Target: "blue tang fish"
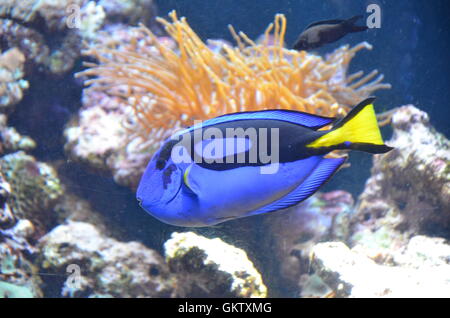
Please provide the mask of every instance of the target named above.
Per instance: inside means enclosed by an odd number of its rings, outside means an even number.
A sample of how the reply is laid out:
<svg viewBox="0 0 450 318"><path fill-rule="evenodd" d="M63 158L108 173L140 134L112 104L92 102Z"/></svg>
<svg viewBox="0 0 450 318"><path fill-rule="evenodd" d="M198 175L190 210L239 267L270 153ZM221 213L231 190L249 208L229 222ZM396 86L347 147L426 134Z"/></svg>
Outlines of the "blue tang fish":
<svg viewBox="0 0 450 318"><path fill-rule="evenodd" d="M142 208L159 220L172 225L195 227L214 225L228 220L281 210L301 202L316 192L322 185L326 183L345 161L346 158L325 158L325 155L334 150L358 150L376 154L389 152L392 148L384 144L378 127L371 97L363 101L352 109L345 118L338 120L302 112L286 110L267 110L229 114L214 118L180 131L164 142L148 164L137 190L137 199ZM318 130L329 125L333 125L330 130Z"/></svg>

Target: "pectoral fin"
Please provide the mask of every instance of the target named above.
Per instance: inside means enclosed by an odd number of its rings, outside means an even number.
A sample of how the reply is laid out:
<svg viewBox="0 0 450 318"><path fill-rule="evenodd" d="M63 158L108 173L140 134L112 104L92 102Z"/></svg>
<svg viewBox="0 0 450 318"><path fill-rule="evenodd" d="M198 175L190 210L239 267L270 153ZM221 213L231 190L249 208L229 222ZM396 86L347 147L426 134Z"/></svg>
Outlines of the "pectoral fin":
<svg viewBox="0 0 450 318"><path fill-rule="evenodd" d="M197 184L193 179L191 175L191 171L194 164L190 164L186 169L183 175L183 182L186 187L194 194L198 196L200 190Z"/></svg>

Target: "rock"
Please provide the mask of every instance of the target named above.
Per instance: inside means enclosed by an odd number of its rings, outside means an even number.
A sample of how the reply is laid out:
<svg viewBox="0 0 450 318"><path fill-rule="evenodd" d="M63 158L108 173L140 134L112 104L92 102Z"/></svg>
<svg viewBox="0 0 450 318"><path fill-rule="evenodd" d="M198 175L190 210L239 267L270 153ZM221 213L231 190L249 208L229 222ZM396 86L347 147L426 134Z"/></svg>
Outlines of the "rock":
<svg viewBox="0 0 450 318"><path fill-rule="evenodd" d="M72 160L90 167L97 172L105 172L109 171L108 164L121 146L125 148L126 130L123 124L124 118L124 111L125 107L118 98L110 98L102 93L95 92L91 90L84 90L83 95L83 103L86 105L95 105L81 110L79 117L76 121L72 121L64 132L67 142L65 146L65 150Z"/></svg>
<svg viewBox="0 0 450 318"><path fill-rule="evenodd" d="M29 23L34 22L39 19L42 18L47 28L53 31L59 30L63 30L67 27L66 22L67 14L66 10L68 5L66 1L56 0L3 0L2 6L0 9L0 16L9 16L14 19ZM78 7L82 7L88 0L72 0L70 3Z"/></svg>
<svg viewBox="0 0 450 318"><path fill-rule="evenodd" d="M24 69L25 57L19 49L14 47L5 52L0 55L0 112L4 112L6 111L11 112L14 105L21 101L25 90L28 89L29 83L23 79L24 75Z"/></svg>
<svg viewBox="0 0 450 318"><path fill-rule="evenodd" d="M0 281L0 298L31 298L33 297L33 293L28 288Z"/></svg>
<svg viewBox="0 0 450 318"><path fill-rule="evenodd" d="M42 297L42 292L40 286L42 282L37 272L37 268L33 263L29 261L28 256L32 255L35 251L34 247L30 245L29 240L34 235L35 229L32 223L28 220L16 218L8 202L11 195L11 186L5 179L0 170L0 298L5 297Z"/></svg>
<svg viewBox="0 0 450 318"><path fill-rule="evenodd" d="M104 94L90 90L84 90L83 102L94 107L89 106L81 110L78 118L70 122L64 133L66 139L65 150L67 154L73 161L81 164L88 169L99 174L107 175L111 174L117 183L135 189L152 154L147 143L143 142L141 138L137 137L131 140L127 133L125 122L128 116L126 112L128 106L124 105L115 97L111 98Z"/></svg>
<svg viewBox="0 0 450 318"><path fill-rule="evenodd" d="M74 194L69 191L65 190L64 194L54 207L54 211L57 217L57 222L61 224L68 221L73 221L89 223L93 225L102 233L109 236L112 236L114 232L118 233L117 225L113 226L110 221L106 218L98 211L94 209L88 201Z"/></svg>
<svg viewBox="0 0 450 318"><path fill-rule="evenodd" d="M271 256L267 261L273 263L272 268L279 268L279 273L275 274L276 276L281 275L282 281L282 288L290 287L294 291L298 291L301 278L301 275L308 274L309 270L308 261L311 247L320 241L337 240L347 241L349 234L349 222L353 208L354 201L350 193L343 191L334 191L326 193L319 193L299 204L291 208L271 214L265 216L264 221L266 225L268 233L274 239L265 241L267 245L266 250L274 250L275 257ZM302 279L302 281L309 281Z"/></svg>
<svg viewBox="0 0 450 318"><path fill-rule="evenodd" d="M316 274L309 275L307 274L303 274L300 279L300 283L301 289L299 296L303 298L324 298L335 295L329 286L325 284L323 280Z"/></svg>
<svg viewBox="0 0 450 318"><path fill-rule="evenodd" d="M393 264L400 266L405 266L413 268L419 268L424 265L432 267L450 266L450 246L446 240L442 238L417 235L411 238L405 248L400 252L393 254Z"/></svg>
<svg viewBox="0 0 450 318"><path fill-rule="evenodd" d="M9 235L12 233L4 233L0 229L0 298L5 296L14 297L43 297L42 289L40 289L42 282L39 276L37 267L25 257L23 249L22 242L17 242L15 237Z"/></svg>
<svg viewBox="0 0 450 318"><path fill-rule="evenodd" d="M53 208L57 201L63 193L56 171L48 164L36 161L37 160L21 151L15 153L9 154L0 158L0 168L6 180L12 189L8 198L8 204L11 208L16 219L27 219L31 221L36 228L36 234L38 237L45 233L54 223L56 219L53 212Z"/></svg>
<svg viewBox="0 0 450 318"><path fill-rule="evenodd" d="M333 291L336 297L450 297L450 263L441 261L427 262L430 257L424 257L411 252L412 246L407 249L406 253L414 266L405 265L395 266L379 265L356 249L350 249L342 242L327 242L315 245L312 250L312 268ZM450 246L442 241L434 243L439 245L448 253ZM411 240L413 247L416 240ZM434 255L430 259L437 259ZM450 255L446 254L446 260Z"/></svg>
<svg viewBox="0 0 450 318"><path fill-rule="evenodd" d="M15 219L13 214L7 201L10 196L11 192L11 188L10 184L6 181L0 169L0 228L6 228L11 226L15 223Z"/></svg>
<svg viewBox="0 0 450 318"><path fill-rule="evenodd" d="M399 108L392 116L392 123L394 130L393 138L386 143L395 148L387 154L374 156L374 162L371 175L358 202L355 216L352 221L353 233L351 240L351 245L360 244L371 245L375 251L380 252L382 246L387 254L390 250L404 246L412 234L422 234L449 237L450 229L450 141L430 126L428 115L410 104Z"/></svg>
<svg viewBox="0 0 450 318"><path fill-rule="evenodd" d="M259 273L248 258L246 252L240 249L223 242L220 238L210 239L203 237L192 232L180 233L174 232L171 237L164 245L166 260L172 272L176 273L179 278L179 286L178 294L183 297L267 297L267 290Z"/></svg>
<svg viewBox="0 0 450 318"><path fill-rule="evenodd" d="M96 173L106 175L112 175L117 184L136 189L147 164L159 144L154 142L153 137L146 140L132 132L137 121L129 101L101 91L94 86L83 89L82 105L78 115L69 122L64 132L66 143L64 147L66 153L69 158ZM140 52L151 52L158 54L147 34L142 29L121 24L106 25L96 38L93 49L108 47L125 52L133 51ZM174 46L174 41L168 38L160 39L169 45ZM124 87L116 87L115 90L119 90Z"/></svg>
<svg viewBox="0 0 450 318"><path fill-rule="evenodd" d="M152 0L101 1L73 0L69 2L61 0L3 0L0 10L0 39L6 48L16 47L22 51L25 56L28 65L51 74L61 75L72 69L81 52L82 41L94 41L98 37L99 31L106 25L112 22L136 23L141 20L146 23L155 15L155 9Z"/></svg>
<svg viewBox="0 0 450 318"><path fill-rule="evenodd" d="M99 0L98 4L104 8L109 21L120 21L125 22L129 24L135 24L139 22L145 23L149 21L156 13L156 9L153 0Z"/></svg>
<svg viewBox="0 0 450 318"><path fill-rule="evenodd" d="M70 221L65 224L58 226L41 238L39 245L41 252L39 263L43 272L48 272L61 275L57 296L72 297L97 297L101 295L108 295L114 297L168 297L172 295L176 286L176 279L169 272L162 257L156 252L137 242L120 242L114 239L102 235L94 225L87 223ZM79 270L78 276L66 276L69 266Z"/></svg>
<svg viewBox="0 0 450 318"><path fill-rule="evenodd" d="M83 105L78 114L69 123L64 131L64 135L66 139L65 152L70 159L99 174L111 175L118 184L136 189L147 164L158 144L153 142L152 137L147 140L132 133L130 127L136 124L136 119L129 101L98 90L93 87L83 89L82 103ZM120 24L105 26L96 38L94 48L113 47L118 50L125 52L134 51L157 52L147 34L138 28ZM168 45L174 45L173 41L164 37L164 41ZM117 87L118 91L124 87Z"/></svg>
<svg viewBox="0 0 450 318"><path fill-rule="evenodd" d="M6 18L0 18L0 39L6 48L18 48L25 55L26 65L25 70L27 74L33 69L42 69L49 73L61 75L71 69L80 54L81 46L81 37L75 29L67 29L65 22L66 14L66 4L60 1L59 13L58 17L54 16L57 19L47 16L52 20L47 20L45 24L38 22L41 20L33 18L38 16L42 17L41 12L33 14L38 11L29 12L28 16L19 17L8 15L6 11ZM52 43L45 37L49 27L56 36L52 36ZM36 6L27 1L30 6L29 11L34 10ZM12 2L20 2L23 0L13 0Z"/></svg>
<svg viewBox="0 0 450 318"><path fill-rule="evenodd" d="M23 219L19 219L14 226L6 229L0 229L1 239L11 247L15 249L27 252L27 254L31 254L35 252L35 248L28 242L33 241L33 236L36 230L33 224L29 220Z"/></svg>
<svg viewBox="0 0 450 318"><path fill-rule="evenodd" d="M430 126L428 115L424 112L411 105L399 107L392 115L393 137L387 144L395 148L391 152L375 156L371 175L351 217L350 228L350 238L346 241L352 248L347 247L344 243L332 242L316 244L312 249L313 256L311 266L317 275L332 289L335 296L342 297L448 297L450 293L450 246L447 241L450 231L450 168L450 142ZM443 234L444 238L429 237L425 235L439 236Z"/></svg>
<svg viewBox="0 0 450 318"><path fill-rule="evenodd" d="M30 138L26 136L23 136L18 133L15 128L7 126L7 119L6 115L0 113L0 154L15 152L21 150L26 151L30 151L36 147L36 143Z"/></svg>

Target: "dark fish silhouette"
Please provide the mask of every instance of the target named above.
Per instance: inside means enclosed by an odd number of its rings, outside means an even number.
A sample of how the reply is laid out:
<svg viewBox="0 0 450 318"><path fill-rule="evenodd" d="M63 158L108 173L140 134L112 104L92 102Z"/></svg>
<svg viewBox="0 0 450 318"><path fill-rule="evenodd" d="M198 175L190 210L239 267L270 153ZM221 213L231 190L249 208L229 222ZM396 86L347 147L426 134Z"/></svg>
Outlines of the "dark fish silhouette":
<svg viewBox="0 0 450 318"><path fill-rule="evenodd" d="M315 22L306 27L304 31L298 37L294 44L293 49L298 50L307 50L317 48L329 43L335 42L343 37L348 33L359 32L367 30L367 26L358 26L353 24L363 16L359 15L346 20L328 20Z"/></svg>

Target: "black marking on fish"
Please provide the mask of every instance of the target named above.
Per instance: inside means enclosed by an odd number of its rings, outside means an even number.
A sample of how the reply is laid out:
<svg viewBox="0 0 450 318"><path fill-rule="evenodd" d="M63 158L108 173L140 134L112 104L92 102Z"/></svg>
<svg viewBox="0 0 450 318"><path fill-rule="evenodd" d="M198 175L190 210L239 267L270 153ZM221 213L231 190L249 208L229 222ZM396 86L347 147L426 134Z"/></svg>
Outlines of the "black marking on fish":
<svg viewBox="0 0 450 318"><path fill-rule="evenodd" d="M156 158L156 167L159 171L160 170L164 169L165 166L171 155L171 154L173 147L179 142L176 140L170 140L165 143L162 147L159 153Z"/></svg>
<svg viewBox="0 0 450 318"><path fill-rule="evenodd" d="M168 184L170 184L172 180L171 181L171 176L174 171L176 171L176 166L173 164L171 164L164 170L163 175L163 185L164 189L167 189Z"/></svg>
<svg viewBox="0 0 450 318"><path fill-rule="evenodd" d="M328 131L319 131L303 126L288 122L277 120L273 120L253 119L255 120L231 121L218 124L211 126L220 130L223 136L227 138L227 129L232 129L235 131L239 129L246 131L249 128L258 132L262 129L265 129L267 133L267 155L271 156L270 150L273 148L271 142L272 128L277 129L279 133L278 145L274 145L275 151L279 151L279 163L290 162L306 158L312 155L319 155L324 154L330 151L329 149L316 149L305 146L312 142L326 133ZM186 133L190 135L190 147L185 147L193 160L202 167L207 169L219 171L228 170L246 166L260 166L267 165L267 162L262 162L258 152L256 162L251 162L250 157L252 148L259 145L259 140L255 141L252 140L252 146L246 151L241 153L244 159L242 163L238 161L239 155L236 153L223 158L220 163L217 159L212 162L207 162L203 157L200 163L194 156L195 150L195 145L194 130ZM205 131L202 129L202 136ZM262 137L258 134L258 138ZM189 141L186 137L185 141ZM248 136L243 137L248 139Z"/></svg>

